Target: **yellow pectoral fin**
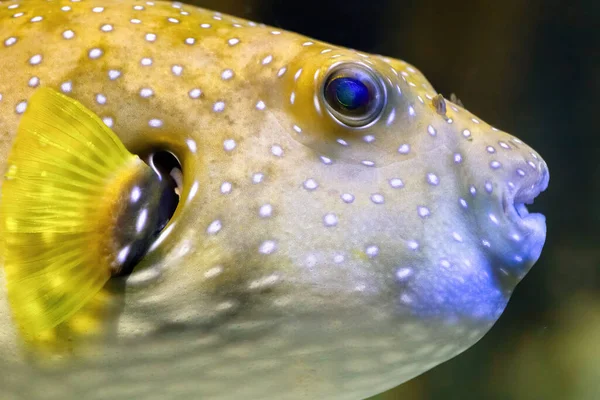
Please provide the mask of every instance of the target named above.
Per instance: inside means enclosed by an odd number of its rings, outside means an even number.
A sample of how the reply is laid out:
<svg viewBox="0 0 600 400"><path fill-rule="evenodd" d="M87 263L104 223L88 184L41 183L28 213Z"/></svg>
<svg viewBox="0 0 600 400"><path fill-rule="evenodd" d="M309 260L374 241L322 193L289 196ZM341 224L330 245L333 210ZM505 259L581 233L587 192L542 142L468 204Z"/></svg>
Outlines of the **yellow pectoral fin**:
<svg viewBox="0 0 600 400"><path fill-rule="evenodd" d="M138 157L128 152L115 134L94 114L76 101L50 89L42 88L34 93L21 120L13 147L9 156L0 199L0 216L1 244L9 301L14 319L26 341L44 340L52 336L53 329L70 318L98 294L111 276L111 269L110 228L114 223L113 208L118 200L118 189L123 181L142 170L150 169Z"/></svg>

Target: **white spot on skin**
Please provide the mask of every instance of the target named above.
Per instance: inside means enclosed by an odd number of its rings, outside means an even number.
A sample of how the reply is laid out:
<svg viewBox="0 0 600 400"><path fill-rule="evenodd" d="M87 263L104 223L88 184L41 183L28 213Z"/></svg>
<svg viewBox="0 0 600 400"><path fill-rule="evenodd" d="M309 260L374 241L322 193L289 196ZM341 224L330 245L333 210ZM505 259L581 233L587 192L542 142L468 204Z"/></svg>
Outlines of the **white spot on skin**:
<svg viewBox="0 0 600 400"><path fill-rule="evenodd" d="M106 96L102 94L97 94L96 97L96 102L101 105L102 105L106 104L107 100Z"/></svg>
<svg viewBox="0 0 600 400"><path fill-rule="evenodd" d="M113 30L113 26L109 24L105 24L100 27L101 31L106 32L111 32Z"/></svg>
<svg viewBox="0 0 600 400"><path fill-rule="evenodd" d="M29 63L32 65L39 65L42 61L42 55L38 54L37 54L30 58Z"/></svg>
<svg viewBox="0 0 600 400"><path fill-rule="evenodd" d="M387 119L386 124L388 126L389 126L394 122L396 115L396 108L392 109Z"/></svg>
<svg viewBox="0 0 600 400"><path fill-rule="evenodd" d="M373 245L366 247L365 253L371 258L372 258L376 257L379 253L379 249L377 246Z"/></svg>
<svg viewBox="0 0 600 400"><path fill-rule="evenodd" d="M104 8L102 7L94 7L93 9L92 7L92 12L96 13L100 13L104 11Z"/></svg>
<svg viewBox="0 0 600 400"><path fill-rule="evenodd" d="M67 30L62 33L62 37L67 40L73 39L75 35L74 31L70 30Z"/></svg>
<svg viewBox="0 0 600 400"><path fill-rule="evenodd" d="M272 216L273 209L272 205L268 204L264 204L266 205L262 205L259 210L259 216L262 218L268 218Z"/></svg>
<svg viewBox="0 0 600 400"><path fill-rule="evenodd" d="M200 89L196 88L190 90L188 94L190 98L194 99L198 99L201 96L202 92Z"/></svg>
<svg viewBox="0 0 600 400"><path fill-rule="evenodd" d="M266 65L270 64L273 60L273 56L271 55L269 55L265 57L262 61L262 65Z"/></svg>
<svg viewBox="0 0 600 400"><path fill-rule="evenodd" d="M486 181L485 184L485 190L489 193L491 194L493 190L493 188L492 184L488 181Z"/></svg>
<svg viewBox="0 0 600 400"><path fill-rule="evenodd" d="M282 77L285 73L287 70L287 68L285 67L283 67L279 69L277 75L278 77Z"/></svg>
<svg viewBox="0 0 600 400"><path fill-rule="evenodd" d="M172 73L176 76L181 76L183 71L183 66L179 65L173 65L171 69Z"/></svg>
<svg viewBox="0 0 600 400"><path fill-rule="evenodd" d="M465 128L462 132L463 137L468 138L472 135L471 134L470 130L466 129Z"/></svg>
<svg viewBox="0 0 600 400"><path fill-rule="evenodd" d="M171 17L167 19L168 21L172 23L177 24L180 22L178 19L172 18Z"/></svg>
<svg viewBox="0 0 600 400"><path fill-rule="evenodd" d="M23 102L18 103L15 109L15 110L17 114L21 114L24 113L27 107L27 102L25 101L21 101Z"/></svg>
<svg viewBox="0 0 600 400"><path fill-rule="evenodd" d="M221 185L220 190L222 194L227 194L231 193L232 189L232 184L229 182L223 182Z"/></svg>
<svg viewBox="0 0 600 400"><path fill-rule="evenodd" d="M130 22L130 23L135 24L140 24L141 22L141 20L134 18L135 19L131 19Z"/></svg>
<svg viewBox="0 0 600 400"><path fill-rule="evenodd" d="M328 227L332 227L337 225L338 221L338 219L336 215L332 213L327 213L323 218L324 225Z"/></svg>
<svg viewBox="0 0 600 400"><path fill-rule="evenodd" d="M219 275L223 272L223 267L219 266L218 266L210 269L204 273L205 278L209 279L212 278L213 278Z"/></svg>
<svg viewBox="0 0 600 400"><path fill-rule="evenodd" d="M501 163L495 160L494 160L490 162L490 167L493 169L498 169L502 167Z"/></svg>
<svg viewBox="0 0 600 400"><path fill-rule="evenodd" d="M276 283L279 281L279 277L276 275L269 275L269 276L259 279L253 281L248 285L249 289L259 289L274 285Z"/></svg>
<svg viewBox="0 0 600 400"><path fill-rule="evenodd" d="M428 173L427 176L427 181L430 185L437 186L439 183L439 177L436 175L432 173Z"/></svg>
<svg viewBox="0 0 600 400"><path fill-rule="evenodd" d="M345 257L343 255L339 254L337 255L335 255L333 259L336 264L340 264L340 263L344 262Z"/></svg>
<svg viewBox="0 0 600 400"><path fill-rule="evenodd" d="M225 152L226 151L231 151L236 148L236 144L235 140L231 139L226 139L223 144Z"/></svg>
<svg viewBox="0 0 600 400"><path fill-rule="evenodd" d="M256 105L256 109L260 110L264 110L266 107L265 103L262 101L258 101Z"/></svg>
<svg viewBox="0 0 600 400"><path fill-rule="evenodd" d="M417 250L419 248L419 244L415 241L408 241L407 243L409 248L413 250Z"/></svg>
<svg viewBox="0 0 600 400"><path fill-rule="evenodd" d="M200 27L204 29L208 29L211 28L211 24L205 23L201 24Z"/></svg>
<svg viewBox="0 0 600 400"><path fill-rule="evenodd" d="M375 137L372 135L366 135L364 136L363 137L363 141L365 141L367 143L371 143L375 141Z"/></svg>
<svg viewBox="0 0 600 400"><path fill-rule="evenodd" d="M195 181L191 188L188 196L188 200L192 199L197 193L199 186L199 182L197 181ZM178 186L182 186L180 182L178 185Z"/></svg>
<svg viewBox="0 0 600 400"><path fill-rule="evenodd" d="M192 139L187 139L186 142L188 146L188 147L192 153L196 153L197 151L197 146L196 142Z"/></svg>
<svg viewBox="0 0 600 400"><path fill-rule="evenodd" d="M490 219L493 223L498 224L499 222L496 216L495 215L490 213L489 216Z"/></svg>
<svg viewBox="0 0 600 400"><path fill-rule="evenodd" d="M353 203L353 202L355 198L352 194L349 193L345 193L340 196L343 201L348 204Z"/></svg>
<svg viewBox="0 0 600 400"><path fill-rule="evenodd" d="M410 150L410 145L408 144L403 144L398 148L398 152L401 154L409 154Z"/></svg>
<svg viewBox="0 0 600 400"><path fill-rule="evenodd" d="M310 178L303 183L304 188L311 191L317 189L318 185L318 184L314 179Z"/></svg>
<svg viewBox="0 0 600 400"><path fill-rule="evenodd" d="M146 57L141 59L140 64L143 66L151 66L153 64L153 60L150 58Z"/></svg>
<svg viewBox="0 0 600 400"><path fill-rule="evenodd" d="M384 202L384 196L380 194L376 193L371 195L371 201L376 204L383 204Z"/></svg>
<svg viewBox="0 0 600 400"><path fill-rule="evenodd" d="M410 116L415 116L416 114L414 109L411 105L410 107L409 105L408 112Z"/></svg>
<svg viewBox="0 0 600 400"><path fill-rule="evenodd" d="M389 183L392 188L396 189L404 187L404 184L402 180L398 178L393 178L389 180Z"/></svg>
<svg viewBox="0 0 600 400"><path fill-rule="evenodd" d="M457 165L458 164L462 162L462 157L459 153L455 153L454 156L454 161Z"/></svg>
<svg viewBox="0 0 600 400"><path fill-rule="evenodd" d="M366 166L370 167L374 167L375 165L376 164L372 161L368 160L363 160L361 163Z"/></svg>
<svg viewBox="0 0 600 400"><path fill-rule="evenodd" d="M149 122L149 126L155 128L159 128L163 126L163 121L159 119L151 119Z"/></svg>
<svg viewBox="0 0 600 400"><path fill-rule="evenodd" d="M154 93L152 89L150 88L142 88L140 91L140 96L144 98L148 98L152 96L153 96Z"/></svg>
<svg viewBox="0 0 600 400"><path fill-rule="evenodd" d="M70 93L72 90L72 82L70 81L68 81L61 84L61 91L64 93Z"/></svg>
<svg viewBox="0 0 600 400"><path fill-rule="evenodd" d="M454 239L458 242L462 242L463 240L461 235L456 232L453 232L452 235Z"/></svg>
<svg viewBox="0 0 600 400"><path fill-rule="evenodd" d="M240 43L240 42L239 38L232 38L228 40L228 44L231 46L234 46Z"/></svg>
<svg viewBox="0 0 600 400"><path fill-rule="evenodd" d="M292 104L293 105L295 101L295 92L292 92L290 96L290 104Z"/></svg>
<svg viewBox="0 0 600 400"><path fill-rule="evenodd" d="M222 224L220 220L215 220L208 226L207 231L208 234L213 235L219 232L222 228Z"/></svg>
<svg viewBox="0 0 600 400"><path fill-rule="evenodd" d="M9 47L13 45L17 42L18 39L15 37L9 37L4 41L4 45L7 47Z"/></svg>
<svg viewBox="0 0 600 400"><path fill-rule="evenodd" d="M298 68L298 70L294 76L294 81L297 81L301 75L303 70L301 67L299 70Z"/></svg>
<svg viewBox="0 0 600 400"><path fill-rule="evenodd" d="M109 69L108 74L110 80L115 80L121 76L121 72L117 70L110 70Z"/></svg>
<svg viewBox="0 0 600 400"><path fill-rule="evenodd" d="M427 127L428 133L432 136L436 136L437 132L435 128L431 125L428 125L428 129Z"/></svg>
<svg viewBox="0 0 600 400"><path fill-rule="evenodd" d="M264 242L259 246L259 253L264 254L272 254L276 249L276 244L273 240L268 240Z"/></svg>
<svg viewBox="0 0 600 400"><path fill-rule="evenodd" d="M412 274L412 269L408 268L399 268L396 272L396 278L399 280L403 281L410 277Z"/></svg>
<svg viewBox="0 0 600 400"><path fill-rule="evenodd" d="M320 156L321 161L325 164L328 165L332 164L332 160L329 158L324 156Z"/></svg>
<svg viewBox="0 0 600 400"><path fill-rule="evenodd" d="M252 175L252 180L254 184L257 184L262 182L264 178L264 174L260 173L256 173Z"/></svg>
<svg viewBox="0 0 600 400"><path fill-rule="evenodd" d="M277 145L273 145L271 148L271 150L272 154L278 157L282 157L284 152L281 146Z"/></svg>
<svg viewBox="0 0 600 400"><path fill-rule="evenodd" d="M430 211L427 207L423 206L418 206L417 209L419 216L423 218L427 217L430 215Z"/></svg>
<svg viewBox="0 0 600 400"><path fill-rule="evenodd" d="M225 108L225 104L223 101L219 101L214 104L213 109L214 112L222 112Z"/></svg>
<svg viewBox="0 0 600 400"><path fill-rule="evenodd" d="M112 128L114 124L114 121L112 117L103 117L102 120L105 124L107 126L110 128Z"/></svg>
<svg viewBox="0 0 600 400"><path fill-rule="evenodd" d="M294 132L295 130L297 133L301 133L302 131L302 129L298 126L297 125L293 125Z"/></svg>
<svg viewBox="0 0 600 400"><path fill-rule="evenodd" d="M147 33L145 36L145 40L149 42L153 42L156 41L157 37L157 35L153 33Z"/></svg>
<svg viewBox="0 0 600 400"><path fill-rule="evenodd" d="M194 38L186 38L185 41L185 43L189 45L193 45L195 43L196 39Z"/></svg>
<svg viewBox="0 0 600 400"><path fill-rule="evenodd" d="M37 77L35 76L31 78L30 79L28 82L28 86L36 88L35 87L39 86L40 82L40 79Z"/></svg>
<svg viewBox="0 0 600 400"><path fill-rule="evenodd" d="M227 69L222 72L221 77L224 80L229 80L234 77L234 73L231 69Z"/></svg>
<svg viewBox="0 0 600 400"><path fill-rule="evenodd" d="M88 54L89 58L93 59L97 59L101 57L103 55L103 51L101 49L97 48L94 48L90 50Z"/></svg>

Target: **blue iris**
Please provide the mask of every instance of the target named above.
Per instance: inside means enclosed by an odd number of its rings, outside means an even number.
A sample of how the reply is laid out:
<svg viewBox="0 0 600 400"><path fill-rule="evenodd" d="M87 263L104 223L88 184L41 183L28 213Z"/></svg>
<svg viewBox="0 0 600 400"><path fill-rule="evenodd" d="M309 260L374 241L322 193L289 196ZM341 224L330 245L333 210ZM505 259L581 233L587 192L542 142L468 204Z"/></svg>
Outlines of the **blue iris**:
<svg viewBox="0 0 600 400"><path fill-rule="evenodd" d="M339 77L330 82L327 88L328 95L336 100L337 103L344 108L350 110L355 110L366 107L369 102L369 89L363 82L357 79L348 77Z"/></svg>

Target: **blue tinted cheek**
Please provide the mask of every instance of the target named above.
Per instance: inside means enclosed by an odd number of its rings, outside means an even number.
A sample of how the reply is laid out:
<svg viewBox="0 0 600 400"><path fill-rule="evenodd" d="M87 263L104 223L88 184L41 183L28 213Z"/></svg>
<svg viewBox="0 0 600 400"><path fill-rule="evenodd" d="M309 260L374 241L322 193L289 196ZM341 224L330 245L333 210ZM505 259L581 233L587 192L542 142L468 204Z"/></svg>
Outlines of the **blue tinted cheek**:
<svg viewBox="0 0 600 400"><path fill-rule="evenodd" d="M369 91L366 85L357 79L347 78L338 78L331 83L332 88L335 92L335 98L340 105L350 110L354 110L368 105L369 99Z"/></svg>

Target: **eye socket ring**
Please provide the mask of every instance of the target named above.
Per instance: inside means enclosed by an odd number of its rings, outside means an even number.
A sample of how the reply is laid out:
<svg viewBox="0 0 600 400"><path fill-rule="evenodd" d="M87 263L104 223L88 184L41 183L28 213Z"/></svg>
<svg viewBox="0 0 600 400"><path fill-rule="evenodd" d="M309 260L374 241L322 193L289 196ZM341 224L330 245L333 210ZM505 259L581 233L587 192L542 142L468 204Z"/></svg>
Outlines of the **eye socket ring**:
<svg viewBox="0 0 600 400"><path fill-rule="evenodd" d="M384 109L387 95L384 83L376 73L366 66L358 63L345 63L334 67L323 81L322 90L323 101L328 112L339 124L353 128L364 128L370 126L378 120Z"/></svg>

